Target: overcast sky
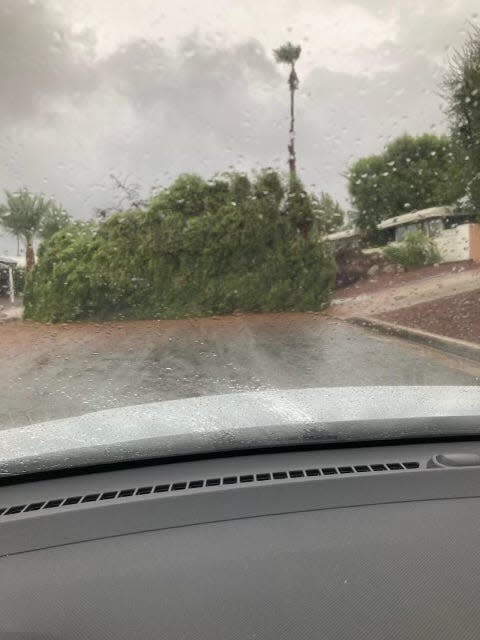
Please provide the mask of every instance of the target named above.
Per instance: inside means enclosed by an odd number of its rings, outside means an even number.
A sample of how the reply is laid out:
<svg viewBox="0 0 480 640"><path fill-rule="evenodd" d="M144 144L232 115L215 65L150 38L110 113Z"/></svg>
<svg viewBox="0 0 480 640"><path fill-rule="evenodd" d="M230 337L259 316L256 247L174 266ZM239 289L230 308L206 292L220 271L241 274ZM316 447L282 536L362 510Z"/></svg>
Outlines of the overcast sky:
<svg viewBox="0 0 480 640"><path fill-rule="evenodd" d="M286 170L288 118L287 70L274 64L272 48L290 40L303 46L298 68L300 87L297 100L297 153L299 174L311 189L328 191L347 206L346 180L342 175L355 158L380 151L387 142L401 133L444 132L446 128L439 85L448 55L463 42L468 21L478 23L477 0L145 0L0 0L0 187L15 190L24 186L57 198L76 218L91 218L96 207L110 206L116 199L109 174L139 185L145 195L153 185L165 185L180 172L197 172L207 177L230 168L249 170L269 165ZM0 233L0 254L13 251L14 244Z"/></svg>

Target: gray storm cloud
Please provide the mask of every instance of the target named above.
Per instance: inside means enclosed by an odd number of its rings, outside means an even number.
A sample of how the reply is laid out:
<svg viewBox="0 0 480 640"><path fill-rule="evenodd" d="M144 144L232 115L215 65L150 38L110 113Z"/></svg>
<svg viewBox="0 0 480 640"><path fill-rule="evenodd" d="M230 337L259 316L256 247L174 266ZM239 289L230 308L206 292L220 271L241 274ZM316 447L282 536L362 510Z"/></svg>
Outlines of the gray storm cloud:
<svg viewBox="0 0 480 640"><path fill-rule="evenodd" d="M21 0L0 1L0 137L1 143L0 188L16 189L22 186L54 196L74 215L84 219L92 216L95 207L109 206L115 199L109 173L138 182L145 195L154 184L166 184L181 171L195 171L206 176L231 168L248 170L267 165L286 169L288 99L285 70L279 68L252 25L252 36L241 42L212 42L201 29L180 37L174 49L152 39L134 37L102 57L97 56L98 35L93 28L80 28L52 3ZM422 3L438 9L424 12L408 0L395 3L359 0L355 2L396 28L377 48L370 48L368 42L359 42L355 53L362 69L358 74L349 69L332 71L323 64L321 55L298 68L301 84L297 102L298 162L302 178L312 189L328 191L346 203L345 170L355 158L380 150L388 140L404 132L445 131L439 85L447 51L463 41L466 19L475 20L473 2ZM14 245L0 235L0 253ZM110 27L115 31L115 14Z"/></svg>

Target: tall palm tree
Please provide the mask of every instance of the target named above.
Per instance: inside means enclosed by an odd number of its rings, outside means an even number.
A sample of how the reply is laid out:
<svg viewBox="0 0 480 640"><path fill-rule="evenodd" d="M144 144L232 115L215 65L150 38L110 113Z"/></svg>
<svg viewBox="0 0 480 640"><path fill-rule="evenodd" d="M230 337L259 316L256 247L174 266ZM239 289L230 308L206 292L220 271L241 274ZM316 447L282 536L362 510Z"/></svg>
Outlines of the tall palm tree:
<svg viewBox="0 0 480 640"><path fill-rule="evenodd" d="M26 249L26 266L27 270L31 269L34 265L35 259L33 244L35 237L39 234L44 217L50 210L52 203L41 196L32 194L26 189L22 189L21 191L14 193L5 190L7 204L0 207L0 224L9 232L24 241Z"/></svg>
<svg viewBox="0 0 480 640"><path fill-rule="evenodd" d="M292 44L290 41L273 51L275 59L278 63L290 65L290 70L288 82L290 93L290 123L288 152L289 156L288 160L291 178L295 176L296 172L295 136L294 94L298 88L299 82L295 67L295 62L299 59L301 52L301 46Z"/></svg>

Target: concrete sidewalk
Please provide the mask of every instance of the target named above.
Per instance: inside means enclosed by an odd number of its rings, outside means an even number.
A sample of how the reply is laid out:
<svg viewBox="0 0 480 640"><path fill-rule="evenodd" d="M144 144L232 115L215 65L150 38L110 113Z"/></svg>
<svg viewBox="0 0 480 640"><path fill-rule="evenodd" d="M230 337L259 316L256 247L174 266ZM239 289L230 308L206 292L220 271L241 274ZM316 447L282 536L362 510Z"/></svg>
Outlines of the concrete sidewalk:
<svg viewBox="0 0 480 640"><path fill-rule="evenodd" d="M442 352L468 359L473 361L480 362L480 345L475 343L449 337L425 331L402 325L388 322L375 318L363 317L351 317L346 320L352 324L375 330L385 335L398 337L406 339L412 342L418 343Z"/></svg>

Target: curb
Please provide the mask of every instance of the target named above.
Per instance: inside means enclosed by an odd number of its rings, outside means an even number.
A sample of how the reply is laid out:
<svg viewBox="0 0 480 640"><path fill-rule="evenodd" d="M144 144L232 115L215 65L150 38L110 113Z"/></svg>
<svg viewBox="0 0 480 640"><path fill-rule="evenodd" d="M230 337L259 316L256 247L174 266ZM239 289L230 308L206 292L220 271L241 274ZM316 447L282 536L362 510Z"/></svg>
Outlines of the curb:
<svg viewBox="0 0 480 640"><path fill-rule="evenodd" d="M465 341L439 335L401 325L391 323L368 317L353 316L345 319L348 323L367 328L376 330L386 335L399 337L454 355L466 358L480 362L480 345Z"/></svg>
<svg viewBox="0 0 480 640"><path fill-rule="evenodd" d="M0 315L0 324L4 324L12 322L20 321L21 319L21 317L9 317L11 316L1 317Z"/></svg>

